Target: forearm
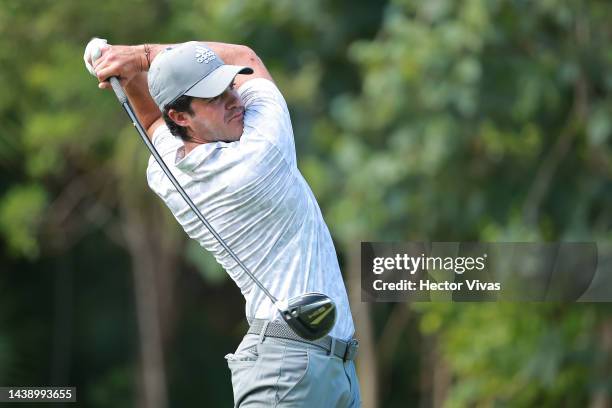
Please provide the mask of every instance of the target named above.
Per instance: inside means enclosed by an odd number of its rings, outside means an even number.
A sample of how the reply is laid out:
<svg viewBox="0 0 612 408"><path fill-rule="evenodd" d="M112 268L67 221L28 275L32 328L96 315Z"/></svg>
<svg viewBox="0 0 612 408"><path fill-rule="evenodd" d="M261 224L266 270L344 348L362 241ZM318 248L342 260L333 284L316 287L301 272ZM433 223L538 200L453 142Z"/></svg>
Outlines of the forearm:
<svg viewBox="0 0 612 408"><path fill-rule="evenodd" d="M147 73L149 65L144 46L134 46L116 45L103 49L101 56L92 62L97 77L100 82L99 87L105 89L112 89L107 78L115 76L119 79L137 117L143 127L151 136L157 125L162 124L161 113L149 93L147 78Z"/></svg>
<svg viewBox="0 0 612 408"><path fill-rule="evenodd" d="M126 85L124 89L133 108L137 117L145 130L147 130L150 137L157 126L153 126L161 117L161 113L154 101L149 93L147 79L147 72L144 71L139 73Z"/></svg>
<svg viewBox="0 0 612 408"><path fill-rule="evenodd" d="M237 76L235 82L236 89L238 88L247 80L260 77L272 80L271 75L261 60L253 50L248 47L243 45L215 42L205 42L203 43L219 56L223 60L225 64L247 66L253 69L253 74L248 76L242 75ZM147 47L149 51L148 59L146 54L144 45L136 46L141 50L144 60L150 64L158 54L172 44L148 44ZM150 65L146 65L147 70Z"/></svg>
<svg viewBox="0 0 612 408"><path fill-rule="evenodd" d="M252 57L256 55L247 47L243 45L215 42L204 42L204 44L217 54L226 64L235 65L245 65L248 63L253 61ZM133 46L138 50L139 50L143 59L147 62L146 69L148 70L149 65L155 58L159 54L166 48L177 44L146 44ZM149 54L147 58L147 48Z"/></svg>

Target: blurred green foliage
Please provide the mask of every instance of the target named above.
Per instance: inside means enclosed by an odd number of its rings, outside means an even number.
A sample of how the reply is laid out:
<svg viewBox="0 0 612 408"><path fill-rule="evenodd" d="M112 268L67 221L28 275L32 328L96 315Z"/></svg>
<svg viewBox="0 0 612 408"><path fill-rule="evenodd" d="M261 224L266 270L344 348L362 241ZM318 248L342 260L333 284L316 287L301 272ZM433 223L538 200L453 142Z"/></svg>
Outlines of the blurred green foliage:
<svg viewBox="0 0 612 408"><path fill-rule="evenodd" d="M469 241L609 240L612 223L611 93L612 89L611 4L599 0L474 0L308 1L181 0L120 2L27 1L7 0L0 9L0 118L0 234L2 241L0 288L0 385L68 383L79 386L85 407L116 405L134 406L137 348L129 253L120 245L127 203L154 217L170 239L184 239L173 219L146 186L144 171L148 156L111 93L100 91L82 65L82 48L93 35L109 39L109 43L167 43L197 39L244 43L256 50L271 71L291 108L300 168L316 194L343 258L362 240ZM434 369L403 348L435 343L448 380L443 392L445 406L583 406L611 400L610 309L604 305L421 304L409 307L417 319L406 326L390 366L378 367L394 377L379 394L380 406L404 406L431 400L417 381ZM214 265L191 244L182 246L177 301L181 316L168 358L171 406L188 406L205 394L212 407L231 402L229 375L220 356L232 349L242 335L240 295ZM390 315L390 307L373 306L376 339L383 342L380 328ZM229 305L228 316L216 316L219 305Z"/></svg>

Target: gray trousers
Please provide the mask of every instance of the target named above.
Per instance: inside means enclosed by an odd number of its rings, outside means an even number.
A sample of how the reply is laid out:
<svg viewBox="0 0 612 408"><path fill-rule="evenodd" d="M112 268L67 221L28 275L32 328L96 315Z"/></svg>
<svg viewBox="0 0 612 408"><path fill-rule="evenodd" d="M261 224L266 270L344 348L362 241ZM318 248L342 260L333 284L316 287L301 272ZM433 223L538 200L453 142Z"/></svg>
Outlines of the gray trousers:
<svg viewBox="0 0 612 408"><path fill-rule="evenodd" d="M234 396L234 406L243 408L262 407L331 407L361 407L359 385L353 360L344 362L338 357L329 355L320 347L296 341L262 336L254 334L247 334L234 353L225 356L230 370Z"/></svg>

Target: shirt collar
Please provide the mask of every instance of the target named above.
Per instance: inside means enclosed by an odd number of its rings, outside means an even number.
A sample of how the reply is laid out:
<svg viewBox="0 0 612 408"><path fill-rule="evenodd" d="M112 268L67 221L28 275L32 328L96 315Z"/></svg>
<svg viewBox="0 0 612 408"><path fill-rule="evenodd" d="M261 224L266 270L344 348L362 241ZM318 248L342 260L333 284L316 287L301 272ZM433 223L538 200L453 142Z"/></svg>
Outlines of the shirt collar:
<svg viewBox="0 0 612 408"><path fill-rule="evenodd" d="M183 172L192 172L203 162L209 157L214 154L216 150L228 147L229 143L223 142L213 142L209 143L200 144L193 149L187 154L180 158L181 150L184 152L184 146L182 146L177 150L175 158L175 166Z"/></svg>

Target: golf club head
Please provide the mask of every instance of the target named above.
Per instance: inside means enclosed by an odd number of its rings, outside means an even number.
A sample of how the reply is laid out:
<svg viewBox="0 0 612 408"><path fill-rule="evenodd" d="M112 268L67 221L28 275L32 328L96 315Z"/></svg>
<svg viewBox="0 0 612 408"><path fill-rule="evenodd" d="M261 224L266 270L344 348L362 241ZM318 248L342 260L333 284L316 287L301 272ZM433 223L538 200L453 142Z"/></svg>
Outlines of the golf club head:
<svg viewBox="0 0 612 408"><path fill-rule="evenodd" d="M299 336L308 340L316 340L325 336L330 332L334 325L336 320L336 308L335 304L331 298L321 293L310 292L290 299L286 303L286 307L279 308L281 315L290 328Z"/></svg>

